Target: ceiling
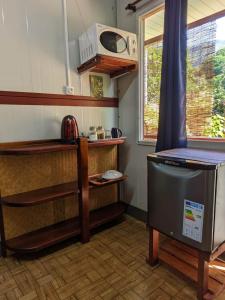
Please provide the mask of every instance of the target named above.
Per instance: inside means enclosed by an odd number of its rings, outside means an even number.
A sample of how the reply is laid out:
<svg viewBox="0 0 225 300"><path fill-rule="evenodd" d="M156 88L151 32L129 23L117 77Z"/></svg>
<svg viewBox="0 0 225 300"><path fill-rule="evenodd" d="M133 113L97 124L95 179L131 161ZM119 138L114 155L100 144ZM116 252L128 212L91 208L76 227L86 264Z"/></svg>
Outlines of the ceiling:
<svg viewBox="0 0 225 300"><path fill-rule="evenodd" d="M220 11L225 10L225 0L188 0L188 24L208 16L216 13ZM150 16L145 18L145 40L147 40L155 37L162 34L163 33L164 19L164 11L163 9Z"/></svg>

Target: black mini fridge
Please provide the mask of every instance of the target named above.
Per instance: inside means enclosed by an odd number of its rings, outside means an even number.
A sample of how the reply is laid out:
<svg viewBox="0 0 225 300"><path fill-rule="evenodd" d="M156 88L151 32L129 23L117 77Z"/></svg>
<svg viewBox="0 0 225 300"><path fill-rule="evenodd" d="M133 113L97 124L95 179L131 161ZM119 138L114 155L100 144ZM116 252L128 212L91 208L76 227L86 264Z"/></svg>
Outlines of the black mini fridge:
<svg viewBox="0 0 225 300"><path fill-rule="evenodd" d="M155 229L175 239L205 252L212 252L225 241L225 153L219 152L196 149L188 149L173 149L151 154L147 156L148 164L148 224Z"/></svg>

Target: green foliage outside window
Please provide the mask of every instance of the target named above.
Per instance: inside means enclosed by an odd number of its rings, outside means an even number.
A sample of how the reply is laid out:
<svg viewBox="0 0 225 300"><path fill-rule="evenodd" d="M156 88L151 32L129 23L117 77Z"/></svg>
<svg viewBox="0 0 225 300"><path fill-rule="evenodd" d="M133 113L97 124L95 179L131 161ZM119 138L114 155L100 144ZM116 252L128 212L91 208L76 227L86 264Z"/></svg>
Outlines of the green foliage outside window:
<svg viewBox="0 0 225 300"><path fill-rule="evenodd" d="M189 136L203 136L225 138L225 48L222 48L215 53L215 55L197 66L193 66L189 53L187 55L187 132ZM162 47L157 47L153 44L146 47L147 63L147 100L145 104L144 116L145 134L157 135L159 105L160 97L161 71L162 57Z"/></svg>

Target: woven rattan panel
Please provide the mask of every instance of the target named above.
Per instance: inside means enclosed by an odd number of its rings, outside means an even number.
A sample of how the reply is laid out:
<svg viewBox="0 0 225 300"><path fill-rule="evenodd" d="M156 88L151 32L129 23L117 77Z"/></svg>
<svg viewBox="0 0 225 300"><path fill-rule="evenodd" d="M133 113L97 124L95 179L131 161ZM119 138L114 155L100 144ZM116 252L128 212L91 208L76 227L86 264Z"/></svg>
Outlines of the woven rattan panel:
<svg viewBox="0 0 225 300"><path fill-rule="evenodd" d="M2 196L10 195L28 191L72 181L77 179L77 167L76 152L72 151L55 153L41 154L30 156L0 156L0 187ZM66 198L33 207L23 208L18 208L4 207L4 218L6 234L7 239L23 234L48 225L53 224L78 215L78 200L73 197ZM89 161L89 174L95 174L110 169L115 169L117 166L117 146L102 148L94 148L90 150ZM91 209L99 208L117 200L117 186L111 186L91 192Z"/></svg>

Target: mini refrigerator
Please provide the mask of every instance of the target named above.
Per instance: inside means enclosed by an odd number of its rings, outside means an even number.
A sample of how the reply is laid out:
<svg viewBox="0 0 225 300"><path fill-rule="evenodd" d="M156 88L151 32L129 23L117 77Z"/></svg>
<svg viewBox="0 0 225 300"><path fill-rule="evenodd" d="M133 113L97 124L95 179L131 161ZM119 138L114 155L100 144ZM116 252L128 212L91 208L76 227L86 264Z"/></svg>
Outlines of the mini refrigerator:
<svg viewBox="0 0 225 300"><path fill-rule="evenodd" d="M170 236L179 241L205 252L212 252L225 241L225 153L205 150L184 148L186 149L175 149L163 151L157 153L149 154L147 158L148 168L148 225L168 236Z"/></svg>

